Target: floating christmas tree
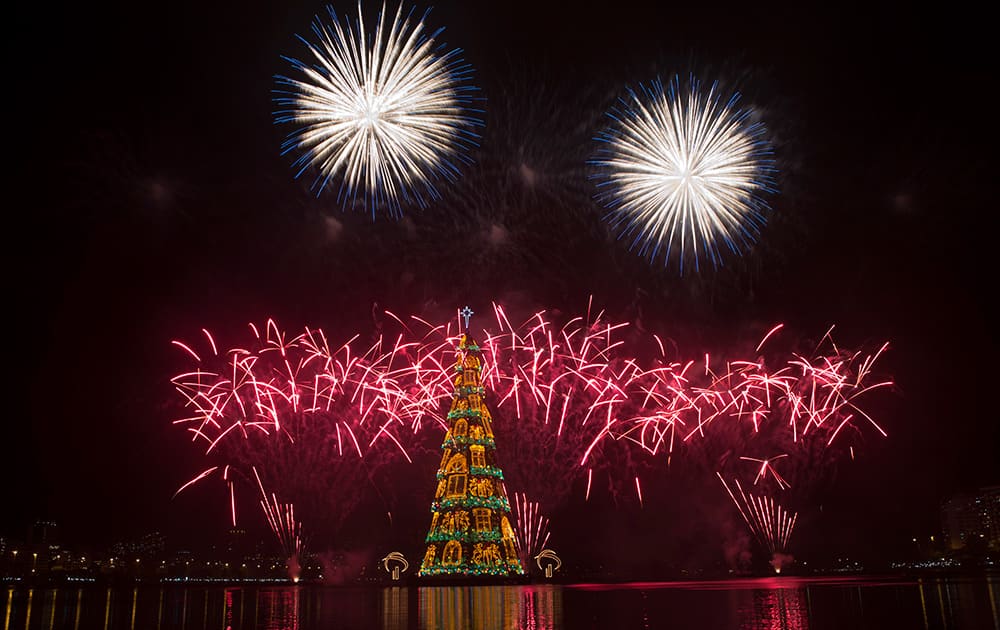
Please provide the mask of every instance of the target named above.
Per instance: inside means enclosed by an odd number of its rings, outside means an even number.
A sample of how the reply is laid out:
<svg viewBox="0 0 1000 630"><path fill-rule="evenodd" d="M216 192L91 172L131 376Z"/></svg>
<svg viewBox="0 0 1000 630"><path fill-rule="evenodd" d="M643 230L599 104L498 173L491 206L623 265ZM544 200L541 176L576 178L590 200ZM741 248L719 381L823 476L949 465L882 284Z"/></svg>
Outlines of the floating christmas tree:
<svg viewBox="0 0 1000 630"><path fill-rule="evenodd" d="M485 402L485 390L480 381L482 366L479 346L469 333L469 321L472 311L467 306L462 310L465 331L457 349L453 398L448 417L449 428L442 444L443 455L437 474L437 489L431 506L432 520L426 540L427 547L419 572L420 576L504 576L525 574L518 555L515 533L511 524L511 510L500 467L496 465L496 447L490 414Z"/></svg>

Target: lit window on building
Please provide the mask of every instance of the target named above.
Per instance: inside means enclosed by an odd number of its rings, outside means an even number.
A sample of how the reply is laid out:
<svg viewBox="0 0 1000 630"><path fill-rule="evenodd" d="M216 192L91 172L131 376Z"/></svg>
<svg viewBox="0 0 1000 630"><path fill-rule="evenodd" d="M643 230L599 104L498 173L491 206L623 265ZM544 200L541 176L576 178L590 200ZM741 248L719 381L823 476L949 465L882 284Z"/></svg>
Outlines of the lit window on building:
<svg viewBox="0 0 1000 630"><path fill-rule="evenodd" d="M471 458L471 465L475 467L485 467L486 464L485 459L485 449L481 446L473 446L470 448Z"/></svg>
<svg viewBox="0 0 1000 630"><path fill-rule="evenodd" d="M491 531L491 527L490 510L485 508L477 508L473 510L475 522L475 529L480 532Z"/></svg>
<svg viewBox="0 0 1000 630"><path fill-rule="evenodd" d="M465 496L467 487L467 475L463 474L455 474L448 477L447 495L450 497L456 497Z"/></svg>
<svg viewBox="0 0 1000 630"><path fill-rule="evenodd" d="M461 545L458 541L452 540L447 543L442 554L442 564L454 566L461 563L462 549Z"/></svg>

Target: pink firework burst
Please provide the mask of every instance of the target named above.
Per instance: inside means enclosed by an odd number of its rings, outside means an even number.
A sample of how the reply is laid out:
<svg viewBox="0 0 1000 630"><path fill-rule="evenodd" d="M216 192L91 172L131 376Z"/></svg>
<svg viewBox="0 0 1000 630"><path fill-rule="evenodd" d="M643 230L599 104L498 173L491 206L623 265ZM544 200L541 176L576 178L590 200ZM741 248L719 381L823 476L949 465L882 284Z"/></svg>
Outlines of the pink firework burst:
<svg viewBox="0 0 1000 630"><path fill-rule="evenodd" d="M272 319L261 329L251 324L251 345L220 352L212 336L204 330L208 350L200 353L187 344L173 342L193 359L195 367L171 379L189 414L173 423L189 431L193 442L202 444L206 456L219 462L182 486L181 490L219 472L228 486L233 522L236 518L236 482L250 482L246 475L252 468L264 484L299 507L303 519L328 532L334 532L365 493L367 485L378 470L397 460L410 461L406 440L432 410L421 405L426 401L412 392L410 361L403 358L408 348L399 341L389 342L381 338L358 352L357 335L341 345L331 346L322 331L308 329L294 337L282 331Z"/></svg>
<svg viewBox="0 0 1000 630"><path fill-rule="evenodd" d="M887 434L862 405L862 398L876 390L892 387L892 380L875 378L873 367L889 345L884 344L871 353L838 349L828 332L811 356L789 352L751 359L734 358L725 362L717 373L708 354L699 362L667 363L644 370L636 368L630 378L641 386L655 404L643 406L644 414L630 419L632 425L624 433L653 455L665 445L673 447L675 435L693 451L701 449L707 465L713 468L718 457L760 463L755 484L768 477L785 490L800 474L840 452L838 443L848 430L858 436L867 425L883 437ZM757 353L783 326L774 327L756 348ZM778 473L773 463L779 459L792 477ZM779 452L776 456L760 457L761 451Z"/></svg>
<svg viewBox="0 0 1000 630"><path fill-rule="evenodd" d="M706 355L696 358L669 358L660 337L648 335L637 343L659 351L651 363L639 360L630 326L590 312L559 322L544 310L513 326L504 308L494 303L488 327L477 324L484 362L483 382L494 418L500 460L510 488L531 497L535 511L551 511L563 505L575 490L589 500L595 476L606 481L614 497L624 492L643 503L640 471L677 455L721 476L756 475L745 483L762 497L776 485L777 491L808 490L810 478L852 445L846 436L861 436L867 429L886 435L864 403L866 396L893 383L876 377L874 367L888 345L871 352L838 349L829 330L811 354L772 350L780 336L780 324L767 333L750 357L733 357L721 362ZM176 421L205 452L209 465L180 489L213 476L226 482L229 518L237 519L236 501L241 485L270 489L262 505L265 515L294 504L296 524L304 520L312 531L335 533L348 513L357 507L368 488L394 485L386 476L413 459L411 451L439 443L453 389L450 371L458 338L458 320L441 324L386 312L400 327L399 333L362 344L357 337L331 345L322 331L308 328L298 335L286 334L271 320L261 329L251 325L250 344L220 352L209 332L198 346L174 342L193 361L193 367L171 380L189 412ZM745 496L743 511L789 515L782 507ZM788 540L795 518L774 528L779 542Z"/></svg>

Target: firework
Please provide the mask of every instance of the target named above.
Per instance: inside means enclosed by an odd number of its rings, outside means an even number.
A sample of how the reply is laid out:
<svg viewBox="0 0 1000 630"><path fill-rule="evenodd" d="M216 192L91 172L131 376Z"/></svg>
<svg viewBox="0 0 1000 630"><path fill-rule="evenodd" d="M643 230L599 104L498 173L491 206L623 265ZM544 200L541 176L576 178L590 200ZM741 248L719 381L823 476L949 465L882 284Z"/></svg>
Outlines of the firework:
<svg viewBox="0 0 1000 630"><path fill-rule="evenodd" d="M815 467L817 456L836 449L836 443L848 427L857 435L861 424L868 424L884 437L887 433L861 404L863 397L875 390L891 387L893 381L874 377L874 365L889 346L885 343L874 352L848 351L836 347L830 329L810 356L792 352L768 359L761 355L752 360L735 358L726 361L718 374L712 367L711 356L705 355L702 366L691 360L684 364L666 362L648 369L635 368L629 378L648 394L648 402L623 433L652 454L673 448L675 437L686 444L715 442L720 450L744 450L737 459L761 464L754 484L769 476L783 489L790 483L775 470L773 463L780 459L784 466ZM781 454L761 459L747 450L780 449ZM755 350L760 351L782 326L778 325L769 332Z"/></svg>
<svg viewBox="0 0 1000 630"><path fill-rule="evenodd" d="M187 344L174 342L195 360L196 367L173 378L173 383L190 414L173 422L190 433L193 441L203 445L205 456L218 462L182 486L181 490L213 475L220 475L227 486L228 511L236 523L236 483L250 482L251 469L258 483L275 490L277 496L288 498L315 529L333 533L365 493L374 473L397 460L410 461L407 440L429 412L425 405L434 403L413 395L413 386L398 377L410 374L409 364L400 358L407 353L407 346L379 339L369 347L357 349L357 337L332 348L322 331L308 330L296 337L285 334L272 319L261 330L251 324L253 343L249 348L235 348L220 353L211 334L204 332L209 348L204 357Z"/></svg>
<svg viewBox="0 0 1000 630"><path fill-rule="evenodd" d="M466 153L476 140L475 128L481 123L467 107L471 103L470 67L463 63L458 49L445 52L436 38L440 32L429 33L422 18L416 19L412 10L405 14L401 4L392 17L383 5L374 32L367 30L359 3L357 21L353 26L346 18L342 23L331 7L327 22L317 16L312 27L315 42L300 38L313 58L308 62L286 57L300 77L277 76L275 121L280 124L295 125L282 146L282 153L299 152L294 164L298 177L310 167L318 173L312 187L319 193L335 180L339 181L338 201L346 205L360 199L373 212L381 206L398 215L401 203L414 202L422 206L439 195L435 183L458 178L458 164L468 161Z"/></svg>
<svg viewBox="0 0 1000 630"><path fill-rule="evenodd" d="M297 569L298 562L301 557L304 546L301 523L296 520L293 504L280 502L275 494L267 494L256 468L252 469L261 495L260 503L270 528L275 535L291 568L294 565ZM298 573L291 575L293 580L297 581Z"/></svg>
<svg viewBox="0 0 1000 630"><path fill-rule="evenodd" d="M744 491L738 480L734 478L735 493L722 477L721 473L717 473L718 477L749 528L760 544L768 549L773 555L786 549L797 519L797 513L786 510L772 498L754 495Z"/></svg>
<svg viewBox="0 0 1000 630"><path fill-rule="evenodd" d="M752 244L765 221L766 204L762 196L773 188L773 164L763 125L753 121L752 111L737 107L738 93L724 101L717 83L705 91L694 78L683 89L676 77L665 87L660 80L628 92L608 114L611 124L597 138L604 143L593 161L599 188L598 199L612 210L607 217L612 228L631 241L630 247L653 262L662 254L665 265L676 259L682 273L686 260L692 260L697 271L701 258L707 258L716 267L722 262L722 247L737 255Z"/></svg>
<svg viewBox="0 0 1000 630"><path fill-rule="evenodd" d="M544 549L549 539L549 519L540 513L538 503L529 501L524 493L515 493L514 509L516 520L516 531L520 557L523 567L530 568L530 561Z"/></svg>
<svg viewBox="0 0 1000 630"><path fill-rule="evenodd" d="M519 438L505 441L500 457L505 461L505 471L512 485L528 492L547 509L553 509L565 502L577 481L597 467L607 472L614 487L611 477L632 469L629 449L615 448L618 412L628 398L619 383L619 335L627 324L604 321L602 314L574 317L560 327L543 312L538 312L518 328L511 325L502 307L495 305L496 330L488 332L483 344L487 365L484 382L493 395L496 413L495 429ZM619 489L628 483L622 475L617 476Z"/></svg>
<svg viewBox="0 0 1000 630"><path fill-rule="evenodd" d="M790 487L788 483L776 470L773 464L776 460L788 457L787 453L764 459L742 456L738 459L745 461L754 462L760 464L759 469L753 483L755 485L763 479L767 479L768 473L779 486L779 489L786 489Z"/></svg>

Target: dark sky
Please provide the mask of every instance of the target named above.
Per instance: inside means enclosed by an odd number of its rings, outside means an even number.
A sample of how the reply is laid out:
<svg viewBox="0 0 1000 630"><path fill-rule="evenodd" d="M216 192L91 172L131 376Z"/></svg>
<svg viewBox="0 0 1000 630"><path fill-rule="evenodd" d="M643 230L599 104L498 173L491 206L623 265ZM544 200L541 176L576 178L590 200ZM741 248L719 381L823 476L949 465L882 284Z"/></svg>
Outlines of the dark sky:
<svg viewBox="0 0 1000 630"><path fill-rule="evenodd" d="M400 312L445 313L467 301L485 311L493 298L523 309L581 310L590 294L613 315L669 334L694 355L741 340L773 321L814 336L837 324L838 340L850 345L892 342L884 367L898 381L899 391L880 403L890 438L873 447L873 459L842 478L837 521L881 542L936 528L936 505L952 492L998 482L999 440L990 388L996 345L991 218L995 213L991 174L995 116L988 96L995 75L983 22L958 6L937 10L774 7L744 3L733 9L711 3L620 2L610 4L437 2L429 18L448 44L463 48L484 96L486 129L474 163L438 207L408 210L403 221L339 211L331 197L315 198L278 153L283 131L271 124L273 75L287 70L279 55L302 53L295 40L322 4L22 5L7 22L7 248L9 398L3 441L4 506L0 533L19 537L34 517L55 517L76 540L112 540L192 520L192 505L169 501L171 493L198 467L197 457L169 422L178 412L168 379L182 364L169 340L193 337L203 325L238 342L246 323L274 316L289 330L311 325L342 333L369 327L373 302ZM780 172L771 219L755 248L720 271L680 278L633 256L602 224L584 168L604 112L626 84L688 72L738 88L769 128ZM495 227L506 236L498 243L487 238Z"/></svg>

